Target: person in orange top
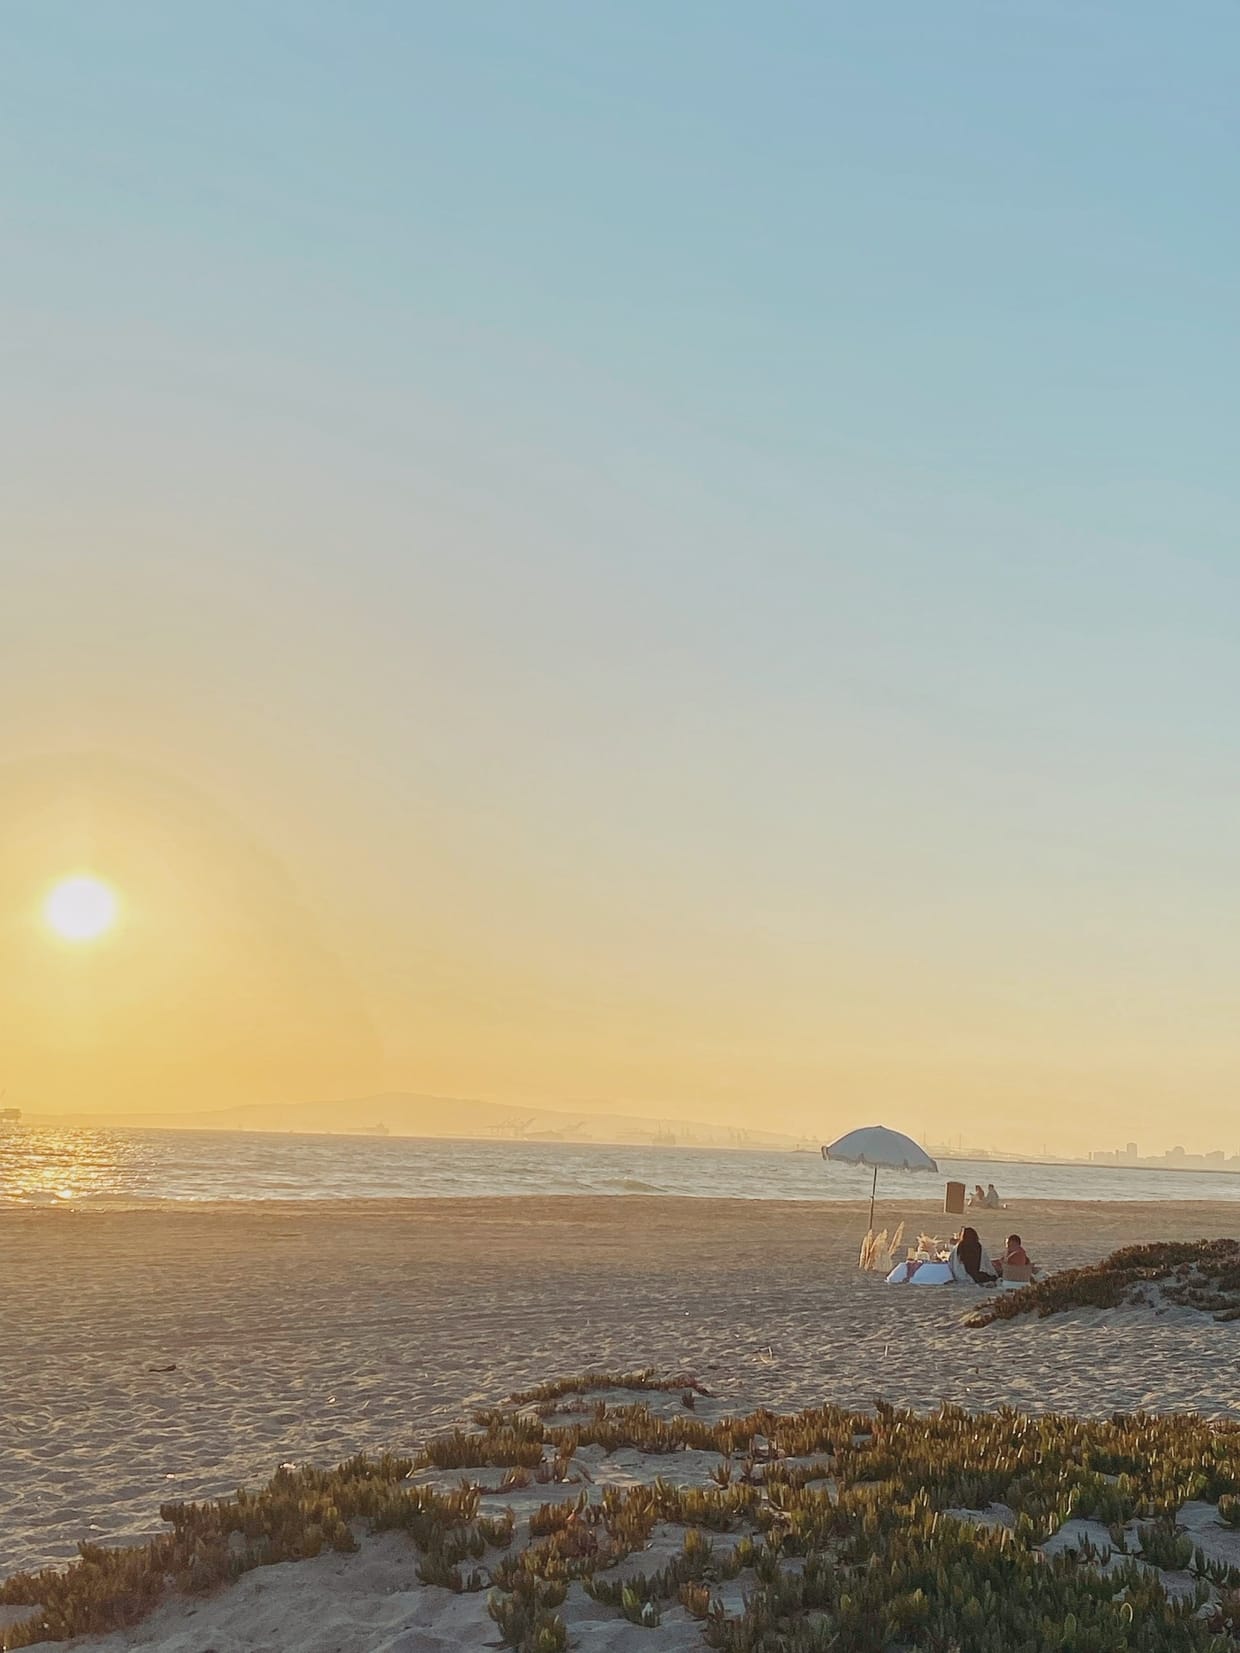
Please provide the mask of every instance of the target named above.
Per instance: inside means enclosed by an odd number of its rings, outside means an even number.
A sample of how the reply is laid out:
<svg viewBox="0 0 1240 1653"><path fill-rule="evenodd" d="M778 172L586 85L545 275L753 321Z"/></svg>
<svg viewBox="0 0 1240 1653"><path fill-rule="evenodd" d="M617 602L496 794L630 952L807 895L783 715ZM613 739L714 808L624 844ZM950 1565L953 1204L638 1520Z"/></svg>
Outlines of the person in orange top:
<svg viewBox="0 0 1240 1653"><path fill-rule="evenodd" d="M1003 1256L992 1260L997 1274L1003 1275L1007 1267L1026 1268L1031 1266L1029 1255L1025 1250L1018 1234L1008 1235Z"/></svg>

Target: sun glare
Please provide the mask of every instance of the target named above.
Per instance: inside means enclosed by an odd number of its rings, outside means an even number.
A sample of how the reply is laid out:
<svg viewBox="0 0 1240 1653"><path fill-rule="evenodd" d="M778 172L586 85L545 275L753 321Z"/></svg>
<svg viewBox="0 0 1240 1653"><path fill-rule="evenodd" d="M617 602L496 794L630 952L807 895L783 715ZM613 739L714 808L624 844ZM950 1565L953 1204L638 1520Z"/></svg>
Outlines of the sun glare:
<svg viewBox="0 0 1240 1653"><path fill-rule="evenodd" d="M44 917L50 929L62 939L73 942L89 942L97 939L110 930L116 921L119 905L115 892L104 881L89 875L78 875L59 881L49 892L44 907Z"/></svg>

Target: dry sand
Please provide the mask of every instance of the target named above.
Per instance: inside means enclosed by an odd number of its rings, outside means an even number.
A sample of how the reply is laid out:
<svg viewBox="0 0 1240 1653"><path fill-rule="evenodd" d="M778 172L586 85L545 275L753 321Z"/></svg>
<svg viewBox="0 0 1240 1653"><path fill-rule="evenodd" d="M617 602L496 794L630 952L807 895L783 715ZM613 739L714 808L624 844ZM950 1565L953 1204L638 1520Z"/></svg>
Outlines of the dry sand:
<svg viewBox="0 0 1240 1653"><path fill-rule="evenodd" d="M10 1210L0 1213L4 1314L0 1359L0 1573L72 1556L79 1540L130 1541L157 1531L160 1501L216 1495L267 1477L282 1460L333 1462L359 1449L405 1449L519 1386L592 1367L694 1369L725 1399L794 1408L826 1400L864 1407L877 1397L923 1409L947 1399L978 1409L1002 1403L1101 1414L1135 1407L1240 1414L1234 1382L1240 1329L1190 1317L1083 1313L966 1332L959 1320L980 1295L971 1288L895 1289L854 1268L864 1208L828 1204L567 1197L542 1199L242 1205L131 1210ZM1208 1202L1149 1205L1030 1204L990 1217L981 1236L994 1247L1014 1224L1038 1260L1054 1268L1094 1259L1128 1240L1236 1233L1240 1207ZM909 1203L882 1214L945 1233L950 1223L933 1205Z"/></svg>

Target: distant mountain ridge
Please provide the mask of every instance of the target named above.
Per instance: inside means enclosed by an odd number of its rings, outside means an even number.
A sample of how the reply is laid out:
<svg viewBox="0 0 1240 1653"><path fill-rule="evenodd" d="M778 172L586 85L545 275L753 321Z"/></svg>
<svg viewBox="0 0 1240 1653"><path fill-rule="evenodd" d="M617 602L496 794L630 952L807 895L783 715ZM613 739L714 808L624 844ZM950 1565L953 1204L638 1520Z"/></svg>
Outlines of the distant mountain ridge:
<svg viewBox="0 0 1240 1653"><path fill-rule="evenodd" d="M378 1126L394 1136L483 1137L536 1142L549 1140L679 1145L792 1148L797 1139L781 1133L745 1130L677 1119L655 1119L621 1113L593 1113L507 1104L474 1099L396 1092L316 1102L246 1104L215 1110L31 1117L31 1122L160 1129L312 1133L375 1133Z"/></svg>

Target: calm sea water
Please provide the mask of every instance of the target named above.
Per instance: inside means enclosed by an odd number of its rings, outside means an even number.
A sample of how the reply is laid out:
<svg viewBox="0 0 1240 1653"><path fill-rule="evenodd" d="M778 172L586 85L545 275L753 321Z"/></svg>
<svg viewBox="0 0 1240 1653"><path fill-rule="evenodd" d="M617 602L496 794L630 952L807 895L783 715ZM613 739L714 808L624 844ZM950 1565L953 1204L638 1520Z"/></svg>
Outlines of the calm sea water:
<svg viewBox="0 0 1240 1653"><path fill-rule="evenodd" d="M53 1205L77 1201L110 1202L498 1196L671 1194L683 1196L836 1201L869 1197L870 1174L860 1169L827 1164L816 1154L540 1143L333 1136L78 1129L56 1130L22 1126L0 1130L0 1202ZM880 1173L879 1191L937 1198L947 1176L972 1184L994 1180L1003 1197L1093 1200L1240 1199L1240 1176L943 1160L940 1177Z"/></svg>

